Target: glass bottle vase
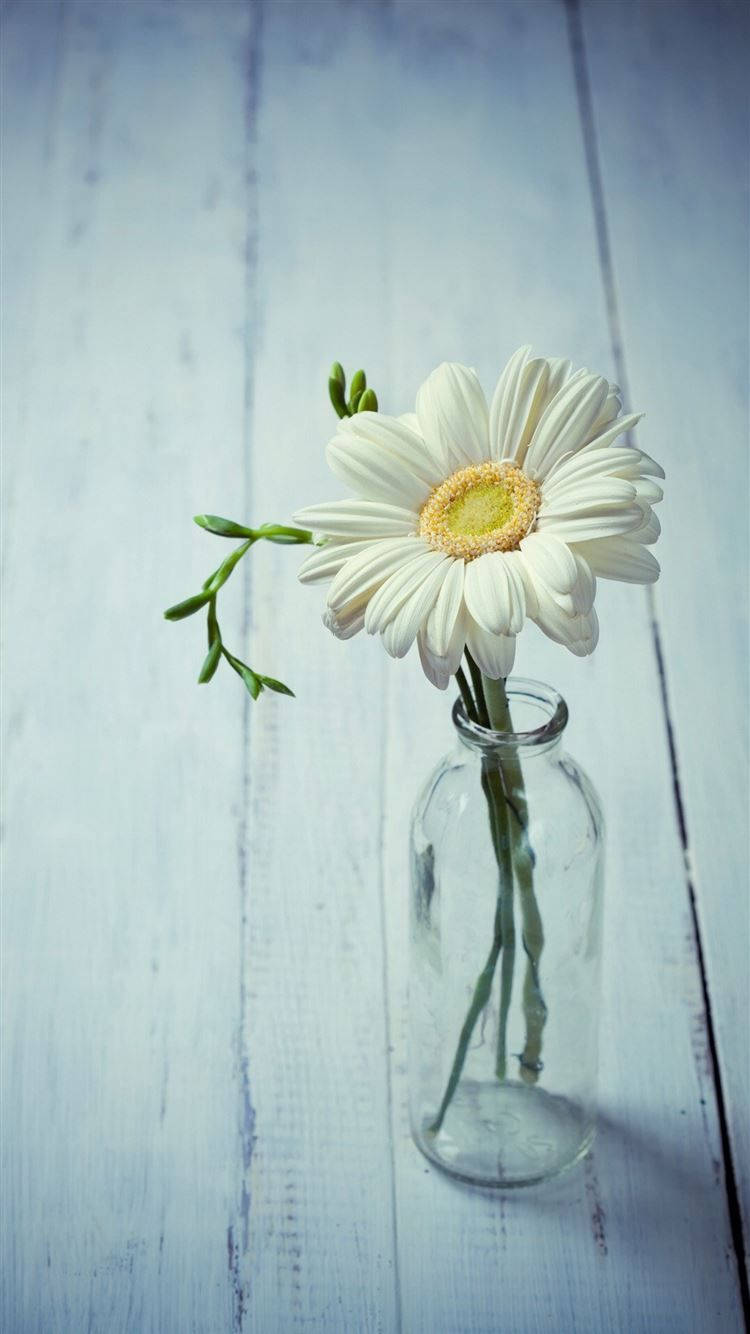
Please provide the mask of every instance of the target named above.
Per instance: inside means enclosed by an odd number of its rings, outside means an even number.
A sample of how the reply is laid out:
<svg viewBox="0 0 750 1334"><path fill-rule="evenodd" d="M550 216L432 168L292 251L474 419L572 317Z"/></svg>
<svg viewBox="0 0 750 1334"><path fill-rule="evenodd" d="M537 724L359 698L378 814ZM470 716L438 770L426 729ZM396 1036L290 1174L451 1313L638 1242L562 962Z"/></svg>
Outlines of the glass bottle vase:
<svg viewBox="0 0 750 1334"><path fill-rule="evenodd" d="M460 698L452 709L458 746L438 764L423 789L413 813L409 1004L409 1084L412 1133L419 1148L434 1163L460 1179L485 1186L512 1187L541 1181L566 1170L586 1153L594 1134L601 950L603 823L599 802L590 781L560 745L568 714L564 699L540 682L509 678L504 730L493 730L470 720Z"/></svg>

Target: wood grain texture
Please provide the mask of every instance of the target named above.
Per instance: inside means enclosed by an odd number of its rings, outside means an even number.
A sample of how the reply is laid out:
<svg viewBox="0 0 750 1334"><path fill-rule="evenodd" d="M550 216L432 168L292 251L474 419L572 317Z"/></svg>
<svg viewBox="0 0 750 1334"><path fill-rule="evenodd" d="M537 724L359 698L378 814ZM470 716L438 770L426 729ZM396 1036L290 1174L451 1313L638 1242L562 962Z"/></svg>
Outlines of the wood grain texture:
<svg viewBox="0 0 750 1334"><path fill-rule="evenodd" d="M245 940L248 965L248 1036L257 1139L249 1176L252 1204L240 1269L245 1281L247 1328L281 1333L304 1325L334 1331L397 1329L399 1314L394 1272L393 1201L382 933L380 920L383 662L368 643L338 644L322 629L320 597L297 584L296 570L305 551L276 548L255 554L251 578L252 640L258 663L293 684L298 700L265 701L252 712L250 742L249 906ZM368 165L364 184L362 155L379 112L378 17L320 4L314 12L286 4L265 10L256 143L258 182L252 401L252 460L249 503L253 515L283 519L332 485L322 446L333 426L324 386L331 359L353 348L374 374L382 366L381 331L387 317L383 235L373 204L381 164Z"/></svg>
<svg viewBox="0 0 750 1334"><path fill-rule="evenodd" d="M9 9L5 22L7 102L24 107L30 70L49 68L42 104L31 84L33 143L4 153L6 209L29 228L15 230L4 340L11 348L3 426L6 501L4 740L5 802L3 956L5 1054L3 1076L3 1328L11 1332L229 1329L234 1300L227 1264L227 1232L240 1207L238 836L242 826L241 698L223 689L199 697L193 685L203 647L203 627L166 627L159 612L207 573L207 540L186 527L207 496L230 508L241 462L245 375L243 274L246 206L243 54L251 34L247 7L223 4L213 15L195 6L80 3L55 16L36 4Z"/></svg>
<svg viewBox="0 0 750 1334"><path fill-rule="evenodd" d="M750 15L746 5L726 0L711 9L668 1L655 5L640 2L629 10L585 2L583 16L613 262L612 278L624 349L627 378L634 400L648 407L643 437L668 470L660 551L664 576L655 589L684 818L688 875L695 891L730 1133L744 1219L745 1246L750 1245L750 1052L748 1043L750 930L748 818L748 402L748 56L750 52Z"/></svg>
<svg viewBox="0 0 750 1334"><path fill-rule="evenodd" d="M703 1329L735 1324L736 1280L725 1205L720 1196L721 1154L678 830L669 802L671 776L647 606L641 590L602 585L599 595L603 638L593 658L581 663L533 631L524 631L516 670L557 683L571 707L570 746L601 788L609 829L602 1075L602 1127L585 1172L544 1190L493 1200L449 1182L415 1157L409 1137L403 1059L395 1065L394 1098L398 1230L404 1327L416 1331L576 1328ZM424 358L424 370L452 355L474 362L490 389L505 354L528 336L544 351L575 348L578 359L612 373L612 359L564 16L542 6L505 6L472 26L452 6L404 7L399 8L401 52L412 57L410 99L392 98L400 107L400 152L396 194L438 199L436 164L447 153L453 197L472 206L445 210L432 243L399 207L391 243L399 278L395 285L396 367ZM396 1052L404 1053L407 793L425 776L424 743L415 747L414 734L447 741L446 700L419 689L418 663L391 665L385 896L389 911L389 971ZM433 129L447 85L461 108L455 144L435 143ZM440 283L447 254L449 299L431 300L430 315L412 344L408 312L421 309ZM550 216L564 218L565 247L550 246ZM537 59L547 74L543 86L522 76ZM487 1279L457 1284L456 1271ZM434 1260L454 1253L455 1265ZM514 132L523 126L522 151Z"/></svg>
<svg viewBox="0 0 750 1334"><path fill-rule="evenodd" d="M409 1140L405 1117L406 829L415 790L450 739L449 700L424 683L416 658L395 665L365 636L341 645L320 627L321 593L297 585L298 550L259 548L222 595L222 626L230 646L298 691L251 705L224 667L206 691L193 685L205 647L201 619L167 627L159 610L197 587L228 547L188 527L190 514L208 510L262 523L337 493L322 450L333 424L324 381L332 357L365 365L386 410L408 411L420 379L444 357L474 362L488 390L508 352L525 340L614 374L616 359L565 9L560 3L350 3L71 0L5 6L4 536L3 1327L15 1334L216 1331L443 1334L612 1329L625 1334L741 1328L717 1106L648 602L640 589L601 588L602 645L583 663L529 630L517 669L556 683L571 703L570 747L601 788L609 823L602 1121L594 1155L567 1181L514 1198L462 1189L427 1166ZM629 34L626 4L615 1L584 14L597 124L617 132L629 79L665 75L660 30L646 13ZM650 410L646 447L663 456L665 390L646 374L646 330L631 314L624 347L635 390ZM737 922L701 898L714 1012L737 962ZM681 594L665 624L666 667L681 729L693 701L677 658ZM644 199L664 229L675 210L660 180L658 135ZM686 752L688 819L711 808L696 753ZM653 118L670 152L686 151L666 93ZM700 517L694 495L679 481L670 521L677 532ZM641 232L653 310L664 287L648 234ZM700 75L717 134L718 61ZM632 263L624 205L611 256ZM631 72L609 71L615 37L629 43ZM701 346L717 399L728 385L714 353ZM683 65L666 63L670 99L680 93ZM696 486L700 437L689 435L689 480ZM630 178L606 169L605 190L622 194ZM721 1067L736 1113L746 1095ZM673 398L679 358L661 357ZM634 140L611 151L626 174ZM686 550L663 545L672 577ZM722 619L723 653L735 652L728 613ZM721 561L704 566L716 602ZM736 1054L726 1020L721 1059Z"/></svg>

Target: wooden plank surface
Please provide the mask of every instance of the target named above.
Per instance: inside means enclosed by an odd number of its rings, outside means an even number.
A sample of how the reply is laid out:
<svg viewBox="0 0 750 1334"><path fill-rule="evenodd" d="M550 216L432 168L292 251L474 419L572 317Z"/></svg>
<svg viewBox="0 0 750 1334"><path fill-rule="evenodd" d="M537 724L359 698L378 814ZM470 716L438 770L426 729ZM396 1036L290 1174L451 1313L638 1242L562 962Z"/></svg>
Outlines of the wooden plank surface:
<svg viewBox="0 0 750 1334"><path fill-rule="evenodd" d="M208 509L262 522L334 493L322 451L333 425L323 380L334 355L366 365L386 411L409 410L417 383L443 357L475 363L488 390L508 352L527 339L614 375L618 358L580 109L580 73L563 5L272 3L72 3L5 6L4 455L5 485L3 1327L15 1331L341 1331L734 1330L742 1323L719 1118L649 605L641 589L601 589L602 644L585 663L528 631L517 669L558 684L571 704L570 746L602 791L609 827L601 1130L592 1157L564 1182L514 1198L463 1189L427 1167L410 1142L405 1119L406 825L416 787L450 739L449 700L423 682L416 659L394 665L371 640L338 644L319 627L320 595L295 584L298 553L266 548L226 593L225 634L256 666L290 681L299 699L246 702L234 678L194 689L205 638L202 625L163 626L159 609L192 590L216 563L220 541L189 530L189 515ZM697 682L680 664L680 625L696 645L697 613L680 613L681 598L659 604L690 828L695 813L700 914L727 1108L741 1149L741 1053L731 1039L740 916L722 913L701 869L712 807L688 719ZM597 127L620 137L631 84L667 72L645 197L664 247L674 205L657 172L687 148L672 110L701 29L666 61L657 17L643 9L634 34L619 1L584 12ZM669 352L657 384L635 295L648 288L652 331L663 281L644 218L637 254L654 267L640 276L625 202L637 139L612 139L602 178L622 208L611 256L622 268L624 350L636 407L650 409L643 445L662 458L680 357ZM706 518L695 497L704 398L693 398L687 480L675 482L670 519L675 534ZM728 432L739 412L722 371L739 349L728 333L720 359L697 340ZM717 56L702 72L710 146L723 131ZM694 189L691 264L711 251L707 215ZM691 566L674 536L663 546L676 583ZM732 616L720 614L722 652L737 662ZM719 599L720 559L702 569L709 601ZM724 7L718 51L728 50L735 10Z"/></svg>
<svg viewBox="0 0 750 1334"><path fill-rule="evenodd" d="M668 473L660 550L665 575L654 596L673 726L688 875L696 897L730 1138L743 1216L745 1249L750 1242L750 1047L748 1043L750 930L748 815L748 388L748 63L750 16L747 5L727 0L713 8L667 0L659 4L639 3L630 9L585 3L583 19L600 153L607 226L611 236L616 310L620 320L627 379L634 396L648 405L648 437Z"/></svg>
<svg viewBox="0 0 750 1334"><path fill-rule="evenodd" d="M6 95L5 206L17 229L8 265L3 342L9 353L3 424L5 538L3 984L3 1329L13 1333L231 1328L235 1298L227 1266L228 1232L241 1209L239 1043L240 964L238 846L243 829L241 700L234 691L196 692L193 683L204 635L166 628L159 612L206 573L206 544L185 525L210 492L218 507L231 506L242 464L245 379L243 258L247 216L244 52L252 34L248 8L82 3L55 15L35 4L10 7L5 18ZM35 136L30 146L14 137L28 96ZM39 96L27 79L38 64L50 70ZM19 253L24 275L20 292L14 279Z"/></svg>
<svg viewBox="0 0 750 1334"><path fill-rule="evenodd" d="M702 999L676 825L670 805L671 774L646 602L642 590L600 585L602 640L592 660L577 661L530 629L522 638L516 670L557 683L571 705L570 746L602 791L609 830L602 1070L603 1130L583 1173L547 1190L490 1202L445 1180L414 1157L409 1139L403 1060L394 1067L394 1131L404 1327L410 1330L577 1329L705 1329L733 1323L733 1258L723 1201L717 1214L720 1151L713 1102L702 1016ZM480 5L471 20L453 6L402 6L401 50L412 74L407 111L399 98L401 144L394 194L396 368L418 362L425 372L444 357L460 357L477 366L490 389L505 353L527 338L549 352L575 347L582 362L614 371L563 11L541 6L498 6L493 26ZM447 738L444 701L419 690L417 663L406 690L401 663L390 669L386 883L394 1046L403 1054L406 917L404 894L408 793L424 775L424 744L415 747L414 736ZM402 200L416 196L440 208L439 161L450 161L451 194L464 206L441 209L441 228L427 237ZM451 87L460 110L453 138L433 137L445 86ZM455 1270L498 1275L495 1283L457 1284ZM434 1264L449 1237L459 1254L456 1266ZM430 318L413 337L408 314L429 304ZM563 219L564 245L549 244L554 219ZM536 60L545 71L543 85L529 75ZM659 448L649 434L643 448Z"/></svg>

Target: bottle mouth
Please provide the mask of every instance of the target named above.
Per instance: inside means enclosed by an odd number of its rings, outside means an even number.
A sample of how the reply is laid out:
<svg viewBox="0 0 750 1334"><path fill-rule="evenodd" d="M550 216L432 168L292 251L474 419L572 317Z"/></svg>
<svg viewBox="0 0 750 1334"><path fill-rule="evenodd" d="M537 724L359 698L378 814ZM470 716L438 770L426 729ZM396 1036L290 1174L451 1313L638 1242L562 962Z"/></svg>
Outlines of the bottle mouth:
<svg viewBox="0 0 750 1334"><path fill-rule="evenodd" d="M508 677L505 686L514 730L500 731L485 727L469 718L462 698L459 696L453 706L452 719L462 741L473 748L487 751L506 747L530 749L548 745L559 737L568 722L568 710L566 702L559 693L542 682L518 677Z"/></svg>

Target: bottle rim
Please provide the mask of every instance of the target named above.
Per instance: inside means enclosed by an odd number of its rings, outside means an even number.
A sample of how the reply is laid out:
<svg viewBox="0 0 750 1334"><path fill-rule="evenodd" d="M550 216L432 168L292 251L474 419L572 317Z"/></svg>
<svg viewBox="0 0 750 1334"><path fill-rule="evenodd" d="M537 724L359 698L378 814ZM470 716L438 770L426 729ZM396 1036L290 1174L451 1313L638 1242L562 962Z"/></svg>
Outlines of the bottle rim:
<svg viewBox="0 0 750 1334"><path fill-rule="evenodd" d="M556 690L540 681L518 677L508 677L505 683L506 694L511 705L516 701L528 703L541 710L547 716L539 726L529 730L513 731L501 731L485 727L469 718L462 696L458 696L452 710L452 719L461 739L473 747L485 750L501 748L533 748L549 744L560 736L568 721L569 713L565 700Z"/></svg>

